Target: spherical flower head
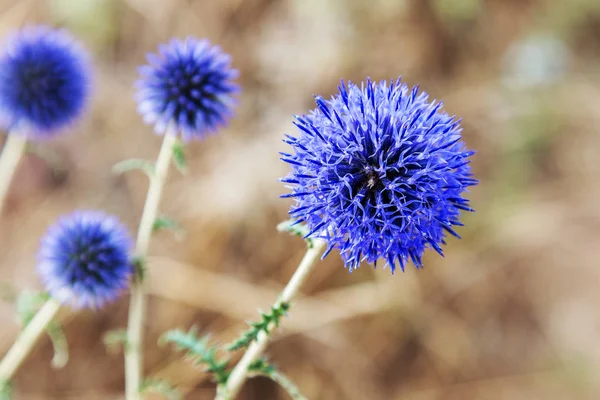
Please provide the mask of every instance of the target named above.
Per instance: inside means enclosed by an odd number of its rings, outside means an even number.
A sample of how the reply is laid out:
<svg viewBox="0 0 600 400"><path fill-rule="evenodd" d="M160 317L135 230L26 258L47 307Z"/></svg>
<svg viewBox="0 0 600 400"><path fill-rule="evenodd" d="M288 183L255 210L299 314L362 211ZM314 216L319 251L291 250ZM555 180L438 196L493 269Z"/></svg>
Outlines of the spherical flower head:
<svg viewBox="0 0 600 400"><path fill-rule="evenodd" d="M188 38L184 41L173 39L166 45L160 45L158 54L149 54L147 58L150 64L139 68L141 77L137 83L137 92L138 110L146 123L154 125L156 133L162 134L168 129L176 129L184 141L202 138L226 123L232 115L235 102L234 96L240 88L232 81L238 77L238 72L230 67L231 57L221 51L219 47L213 46L206 40L198 40L194 38Z"/></svg>
<svg viewBox="0 0 600 400"><path fill-rule="evenodd" d="M5 129L24 133L33 138L50 138L82 114L89 94L90 74L88 55L69 33L63 30L54 30L44 26L26 28L12 35L8 38L0 55L0 126Z"/></svg>
<svg viewBox="0 0 600 400"><path fill-rule="evenodd" d="M472 176L468 158L475 153L465 149L458 121L441 110L442 104L428 100L428 95L397 81L374 83L368 80L359 87L351 82L339 85L339 93L327 101L317 96L317 108L307 115L296 117L295 125L299 128L299 137L286 136L285 142L293 147L293 154L282 153L282 160L291 164L293 171L284 181L294 190L283 197L293 197L297 200L290 213L293 218L306 223L309 229L308 237L321 237L328 241L327 255L333 248L339 249L346 266L351 272L363 261L375 264L382 258L394 273L397 264L403 269L409 259L418 267L422 266L422 254L428 246L441 254L446 232L458 237L453 227L461 224L459 218L461 210L472 211L467 200L461 197L468 187L478 183Z"/></svg>
<svg viewBox="0 0 600 400"><path fill-rule="evenodd" d="M98 308L115 299L129 284L133 270L129 256L129 252L132 242L127 230L116 218L99 211L89 211L76 211L62 218L48 230L41 243L39 254L38 271L47 290L53 298L74 308Z"/></svg>

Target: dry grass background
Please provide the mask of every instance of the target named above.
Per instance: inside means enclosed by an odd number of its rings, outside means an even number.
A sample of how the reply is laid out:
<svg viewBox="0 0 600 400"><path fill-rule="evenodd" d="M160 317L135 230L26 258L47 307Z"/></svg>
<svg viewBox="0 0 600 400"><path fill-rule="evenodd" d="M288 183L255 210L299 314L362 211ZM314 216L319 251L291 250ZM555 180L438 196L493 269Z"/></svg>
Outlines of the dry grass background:
<svg viewBox="0 0 600 400"><path fill-rule="evenodd" d="M288 169L277 159L283 133L292 132L291 116L311 109L313 93L333 94L339 79L386 79L402 75L409 84L418 83L435 98L444 99L448 111L463 117L467 144L478 151L473 166L482 184L471 191L476 213L465 216L464 241L450 240L445 260L428 254L422 272L411 268L394 276L365 266L348 276L335 253L319 265L269 349L270 357L313 399L431 400L452 399L600 399L600 272L598 265L600 238L600 5L596 0L221 0L0 0L0 35L27 23L42 22L71 29L93 50L96 67L95 92L88 116L67 135L43 146L56 157L52 164L31 153L22 162L0 222L0 279L22 289L40 287L34 269L38 238L57 216L74 208L102 208L121 217L135 231L147 185L142 175L113 176L109 170L116 161L131 157L155 158L161 142L136 115L132 84L145 54L172 36L205 36L232 54L244 87L236 119L218 135L188 148L189 174L171 173L161 211L179 220L188 231L183 241L161 232L152 243L150 304L146 328L145 374L165 377L184 388L188 399L212 399L215 390L208 377L171 350L154 345L166 329L196 325L219 341L231 340L247 320L256 317L256 308L267 308L293 271L304 249L300 239L277 233L273 227L285 218L289 203L277 197L286 190L277 181ZM44 338L16 376L16 399L118 399L124 388L122 355L107 353L101 341L104 331L125 326L128 299L123 298L106 310L64 317L71 353L70 363L62 370L50 370L51 344ZM268 380L256 379L247 383L241 399L283 399L287 396ZM0 304L0 346L5 352L18 330L10 304Z"/></svg>

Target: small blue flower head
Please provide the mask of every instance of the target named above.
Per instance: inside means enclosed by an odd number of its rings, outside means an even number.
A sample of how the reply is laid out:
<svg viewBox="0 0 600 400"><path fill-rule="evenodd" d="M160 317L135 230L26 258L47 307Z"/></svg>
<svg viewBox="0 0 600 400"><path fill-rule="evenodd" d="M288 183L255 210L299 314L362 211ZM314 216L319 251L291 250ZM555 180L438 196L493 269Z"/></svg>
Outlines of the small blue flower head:
<svg viewBox="0 0 600 400"><path fill-rule="evenodd" d="M310 236L324 238L328 243L327 255L333 248L338 248L347 268L352 271L363 261L375 264L382 258L393 272L398 264L402 270L410 259L417 268L422 266L422 254L429 246L442 255L445 233L458 236L453 227L462 225L459 220L461 210L472 211L467 200L461 197L468 187L477 184L471 173L469 157L475 153L465 149L458 120L441 110L442 104L428 100L428 95L397 81L374 83L367 79L366 84L341 83L338 93L328 101L316 96L317 108L307 115L296 117L295 125L300 129L298 137L286 136L285 142L293 147L293 154L282 153L282 160L290 164L294 170L282 181L291 185L293 192L282 197L293 197L297 200L290 212L292 217L307 224Z"/></svg>
<svg viewBox="0 0 600 400"><path fill-rule="evenodd" d="M76 211L63 217L48 230L42 241L38 256L38 271L47 290L53 298L74 308L98 308L115 299L129 284L133 270L132 264L129 258L129 252L132 242L127 230L116 218L99 211Z"/></svg>
<svg viewBox="0 0 600 400"><path fill-rule="evenodd" d="M0 126L4 129L22 132L33 138L50 138L82 114L89 94L90 80L89 56L68 32L61 30L54 30L44 26L26 28L12 35L8 38L0 55Z"/></svg>
<svg viewBox="0 0 600 400"><path fill-rule="evenodd" d="M143 117L145 122L154 125L156 133L163 134L167 128L177 130L184 141L202 138L226 123L232 115L235 102L234 96L240 89L233 81L238 75L238 71L230 67L231 57L221 51L219 47L213 46L206 40L188 38L184 41L173 39L168 44L159 46L159 53L146 56L150 64L139 68L141 77L136 84L137 90L138 111Z"/></svg>

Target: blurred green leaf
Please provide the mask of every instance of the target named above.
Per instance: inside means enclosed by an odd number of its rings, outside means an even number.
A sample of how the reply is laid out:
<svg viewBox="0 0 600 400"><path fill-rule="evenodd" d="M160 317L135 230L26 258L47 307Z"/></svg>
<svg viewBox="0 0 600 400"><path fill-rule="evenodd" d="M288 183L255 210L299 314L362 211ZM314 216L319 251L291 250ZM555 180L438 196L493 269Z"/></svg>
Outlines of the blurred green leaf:
<svg viewBox="0 0 600 400"><path fill-rule="evenodd" d="M53 347L54 351L54 355L51 362L53 368L63 368L67 363L69 359L69 354L68 343L63 329L61 324L56 321L52 321L46 329L46 332L49 336L51 340Z"/></svg>
<svg viewBox="0 0 600 400"><path fill-rule="evenodd" d="M127 344L127 333L126 329L114 329L105 333L103 337L103 341L105 345L110 352L116 353L121 347L126 348Z"/></svg>
<svg viewBox="0 0 600 400"><path fill-rule="evenodd" d="M161 379L151 378L146 378L142 384L139 392L143 394L148 393L155 393L161 395L169 400L180 400L182 397L181 393L167 381Z"/></svg>
<svg viewBox="0 0 600 400"><path fill-rule="evenodd" d="M113 173L120 174L134 170L139 170L145 173L149 178L153 177L155 172L155 168L153 164L149 161L141 159L128 159L118 163L114 165L112 169Z"/></svg>
<svg viewBox="0 0 600 400"><path fill-rule="evenodd" d="M204 364L206 367L206 371L213 374L216 382L220 385L225 383L229 375L227 368L230 359L221 359L217 358L217 347L208 345L209 337L208 335L197 337L197 330L193 327L187 332L180 330L172 330L165 332L159 341L162 344L169 343L174 344L177 349L186 351L192 360L198 364Z"/></svg>
<svg viewBox="0 0 600 400"><path fill-rule="evenodd" d="M248 370L251 376L263 376L272 380L281 386L293 400L308 400L304 395L303 396L297 386L285 375L277 370L275 366L269 363L264 359L260 359L249 366Z"/></svg>
<svg viewBox="0 0 600 400"><path fill-rule="evenodd" d="M12 385L10 381L3 381L5 382L0 382L0 400L11 400L12 398Z"/></svg>
<svg viewBox="0 0 600 400"><path fill-rule="evenodd" d="M293 235L302 237L306 242L308 247L312 248L314 245L313 239L309 238L303 238L309 233L309 229L306 225L293 220L287 220L282 222L277 225L277 230L280 232L287 232Z"/></svg>
<svg viewBox="0 0 600 400"><path fill-rule="evenodd" d="M170 218L165 216L161 216L156 219L153 225L153 232L155 232L164 229L168 229L172 231L176 235L177 239L181 240L185 236L186 232L184 228L176 221Z"/></svg>
<svg viewBox="0 0 600 400"><path fill-rule="evenodd" d="M177 139L177 140L173 146L172 150L173 154L173 162L176 168L183 174L187 174L187 165L184 148L184 144L181 140Z"/></svg>

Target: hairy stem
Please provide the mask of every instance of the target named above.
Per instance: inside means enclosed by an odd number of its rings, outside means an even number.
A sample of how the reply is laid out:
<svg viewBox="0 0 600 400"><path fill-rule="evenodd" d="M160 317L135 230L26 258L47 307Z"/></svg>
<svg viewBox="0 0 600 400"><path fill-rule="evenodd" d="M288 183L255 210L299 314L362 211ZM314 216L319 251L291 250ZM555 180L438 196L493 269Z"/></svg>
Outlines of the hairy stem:
<svg viewBox="0 0 600 400"><path fill-rule="evenodd" d="M145 282L138 276L131 288L125 356L126 400L140 400L140 389L142 382L142 361L143 329L145 309ZM136 244L136 256L142 260L146 259L154 223L157 217L159 205L172 156L173 148L176 141L176 132L170 128L165 134L162 146L158 156L154 171L151 177L147 196L139 226Z"/></svg>
<svg viewBox="0 0 600 400"><path fill-rule="evenodd" d="M235 398L239 392L249 373L248 369L254 362L258 360L267 347L269 339L269 335L274 327L273 323L267 330L269 333L262 331L257 335L257 339L250 345L241 359L232 371L225 386L218 391L217 396L214 400L231 400ZM313 239L313 247L309 247L307 251L294 274L278 298L275 307L279 306L283 303L289 303L296 294L312 270L316 262L322 253L325 245L325 241L318 239Z"/></svg>
<svg viewBox="0 0 600 400"><path fill-rule="evenodd" d="M0 363L0 385L10 380L22 362L30 352L41 334L43 333L60 308L60 303L53 299L48 299L33 318L24 328L14 343Z"/></svg>
<svg viewBox="0 0 600 400"><path fill-rule="evenodd" d="M19 132L8 133L0 158L0 209L3 207L4 201L14 174L21 158L24 152L27 141L26 136Z"/></svg>

